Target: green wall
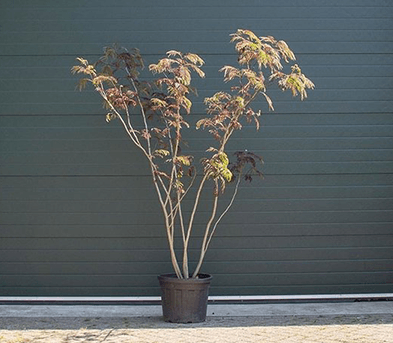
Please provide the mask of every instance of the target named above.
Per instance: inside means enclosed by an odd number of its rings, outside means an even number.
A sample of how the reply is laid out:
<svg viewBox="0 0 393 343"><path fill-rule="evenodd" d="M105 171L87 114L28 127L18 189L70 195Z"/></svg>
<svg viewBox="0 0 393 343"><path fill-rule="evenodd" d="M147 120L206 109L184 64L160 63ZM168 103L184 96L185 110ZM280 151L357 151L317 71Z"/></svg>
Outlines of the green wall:
<svg viewBox="0 0 393 343"><path fill-rule="evenodd" d="M392 111L393 89L393 3L388 0L361 0L189 1L89 1L1 0L0 8L0 295L158 295L156 275L171 271L161 216L149 177L138 153L129 143L117 122L107 124L99 97L92 92L78 93L75 89L76 78L69 72L78 55L94 60L101 54L102 47L114 43L139 48L150 64L171 49L196 52L205 59L207 79L197 82L199 97L195 102L192 120L197 120L203 111L202 99L221 88L221 76L217 71L222 65L237 63L228 35L238 28L248 28L260 35L271 35L287 41L296 54L305 74L315 82L316 88L304 103L273 90L276 111L272 113L261 103L264 112L261 131L246 128L234 140L230 148L252 150L264 157L264 180L243 186L231 213L222 221L202 271L214 274L211 293L215 295L360 293L393 292L393 115ZM190 149L210 145L208 135L190 137ZM196 226L196 236L201 237L200 224Z"/></svg>

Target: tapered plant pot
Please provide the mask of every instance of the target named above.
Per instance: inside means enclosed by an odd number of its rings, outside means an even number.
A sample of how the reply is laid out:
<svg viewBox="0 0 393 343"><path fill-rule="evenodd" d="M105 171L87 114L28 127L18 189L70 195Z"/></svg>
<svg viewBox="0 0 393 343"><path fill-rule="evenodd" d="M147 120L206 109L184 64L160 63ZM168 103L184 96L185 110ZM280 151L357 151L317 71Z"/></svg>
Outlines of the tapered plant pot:
<svg viewBox="0 0 393 343"><path fill-rule="evenodd" d="M196 323L205 321L206 317L209 289L212 276L208 274L199 274L197 278L179 279L173 274L166 274L158 277L161 289L163 315L165 321L176 323Z"/></svg>

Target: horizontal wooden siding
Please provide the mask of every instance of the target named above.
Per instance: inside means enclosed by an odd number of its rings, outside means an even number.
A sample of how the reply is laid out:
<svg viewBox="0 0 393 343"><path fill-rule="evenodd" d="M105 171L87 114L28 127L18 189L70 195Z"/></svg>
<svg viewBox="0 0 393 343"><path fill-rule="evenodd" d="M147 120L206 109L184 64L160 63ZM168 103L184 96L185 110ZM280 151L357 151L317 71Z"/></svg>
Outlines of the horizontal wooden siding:
<svg viewBox="0 0 393 343"><path fill-rule="evenodd" d="M222 76L217 70L223 65L237 63L228 36L239 28L248 28L260 35L270 35L286 40L296 53L303 70L317 85L306 102L296 101L276 90L272 90L276 112L268 112L264 103L259 103L263 113L260 132L246 127L229 146L230 150L248 149L264 156L265 180L242 186L232 212L223 220L204 266L204 271L214 274L212 295L250 295L393 292L393 41L393 8L390 0L353 0L197 1L87 1L1 0L0 8L0 295L119 295L158 295L156 275L171 271L161 216L146 166L138 152L131 146L117 123L106 124L99 97L92 92L78 93L75 89L76 78L69 73L77 55L93 60L101 54L102 47L116 42L127 47L138 47L149 63L154 62L170 49L196 52L205 59L207 78L196 82L199 92L191 119L194 123L203 113L203 98L222 88ZM191 152L212 143L206 132L191 133L188 146ZM199 216L196 225L196 236L201 237L202 221ZM191 256L195 261L199 240L191 246Z"/></svg>

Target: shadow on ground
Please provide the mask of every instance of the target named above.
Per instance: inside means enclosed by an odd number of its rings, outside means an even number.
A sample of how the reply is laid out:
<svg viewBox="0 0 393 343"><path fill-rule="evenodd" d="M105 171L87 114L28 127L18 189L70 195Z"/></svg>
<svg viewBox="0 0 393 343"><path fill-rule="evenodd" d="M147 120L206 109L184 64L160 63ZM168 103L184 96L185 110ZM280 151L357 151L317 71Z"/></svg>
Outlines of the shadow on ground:
<svg viewBox="0 0 393 343"><path fill-rule="evenodd" d="M305 316L255 317L251 316L247 317L208 317L205 323L185 324L176 324L163 322L162 317L136 317L128 318L118 317L102 318L98 317L92 318L81 318L59 317L43 318L37 317L33 318L15 317L0 318L0 330L77 330L84 329L88 330L123 329L152 329L165 328L172 329L176 327L189 328L213 328L217 327L228 328L234 327L273 326L305 326L328 325L355 325L366 324L370 325L381 324L393 324L393 315L384 314L382 315L357 315Z"/></svg>

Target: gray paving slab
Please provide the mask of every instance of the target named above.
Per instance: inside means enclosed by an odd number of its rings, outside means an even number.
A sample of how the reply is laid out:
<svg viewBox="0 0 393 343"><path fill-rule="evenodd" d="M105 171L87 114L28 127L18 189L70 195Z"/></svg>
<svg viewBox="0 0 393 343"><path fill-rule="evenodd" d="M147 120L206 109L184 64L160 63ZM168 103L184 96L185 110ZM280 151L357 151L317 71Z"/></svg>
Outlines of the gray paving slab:
<svg viewBox="0 0 393 343"><path fill-rule="evenodd" d="M213 304L209 305L207 315L219 317L260 316L287 316L300 315L304 316L333 315L379 314L393 314L393 301L385 301L381 302L349 302L339 303L273 304L237 304L231 305ZM161 316L162 313L161 306L157 305L52 305L0 305L0 317L142 317Z"/></svg>

